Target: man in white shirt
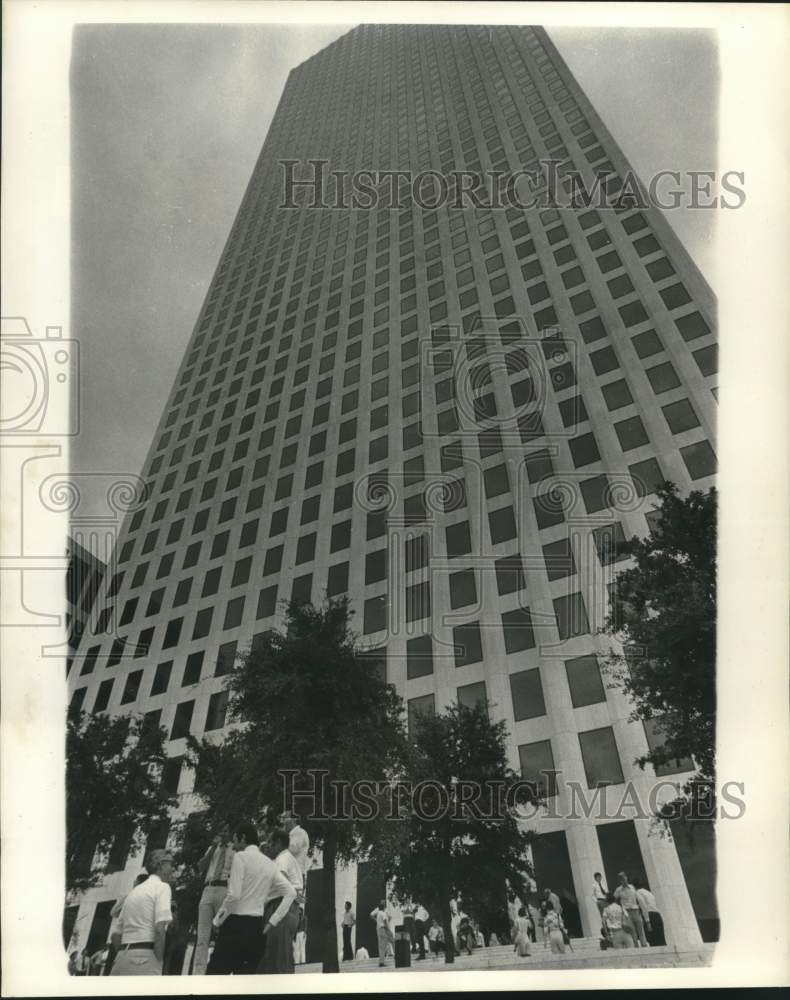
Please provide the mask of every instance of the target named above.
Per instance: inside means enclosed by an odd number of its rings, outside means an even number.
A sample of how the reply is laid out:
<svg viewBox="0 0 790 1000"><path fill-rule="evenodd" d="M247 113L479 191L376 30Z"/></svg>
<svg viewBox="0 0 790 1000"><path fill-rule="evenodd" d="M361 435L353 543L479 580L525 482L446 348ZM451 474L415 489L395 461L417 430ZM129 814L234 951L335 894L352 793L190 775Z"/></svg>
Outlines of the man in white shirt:
<svg viewBox="0 0 790 1000"><path fill-rule="evenodd" d="M386 909L386 900L382 898L378 907L371 912L371 917L376 923L378 946L378 962L379 966L385 966L388 947L392 938L392 934L389 915Z"/></svg>
<svg viewBox="0 0 790 1000"><path fill-rule="evenodd" d="M626 872L619 872L618 877L620 883L615 889L613 894L615 899L625 911L635 935L635 945L643 947L647 947L642 911L633 884L629 883Z"/></svg>
<svg viewBox="0 0 790 1000"><path fill-rule="evenodd" d="M419 952L418 960L423 960L426 958L425 945L425 938L428 931L429 913L421 903L417 903L415 913L415 925L416 941Z"/></svg>
<svg viewBox="0 0 790 1000"><path fill-rule="evenodd" d="M602 919L603 911L608 904L608 890L603 886L602 879L602 874L599 872L594 872L594 881L592 893Z"/></svg>
<svg viewBox="0 0 790 1000"><path fill-rule="evenodd" d="M284 917L296 896L295 890L272 860L260 853L258 832L252 823L244 823L239 826L234 837L235 854L232 862L226 896L214 920L219 929L216 945L207 969L207 975L236 974L253 974L261 959L265 943L264 938ZM273 896L281 897L280 904L264 923L263 911L266 901Z"/></svg>
<svg viewBox="0 0 790 1000"><path fill-rule="evenodd" d="M662 917L658 909L654 894L639 880L635 878L633 884L636 890L636 896L643 917L646 938L650 946L661 946L666 944L665 932Z"/></svg>
<svg viewBox="0 0 790 1000"><path fill-rule="evenodd" d="M294 940L299 926L300 908L300 900L303 894L303 874L298 862L289 849L289 834L283 829L277 829L270 836L269 843L275 854L275 864L292 886L296 895L283 919L267 935L263 959L259 971L268 974L294 974ZM265 904L264 918L268 919L269 915L277 909L280 899L273 893Z"/></svg>
<svg viewBox="0 0 790 1000"><path fill-rule="evenodd" d="M309 862L308 856L310 845L309 835L299 824L298 817L293 812L285 811L279 818L280 827L289 833L289 850L296 859L304 877L306 874Z"/></svg>
<svg viewBox="0 0 790 1000"><path fill-rule="evenodd" d="M169 882L172 876L173 860L170 851L160 849L152 852L147 862L148 878L130 891L123 904L118 920L119 930L113 934L113 941L118 952L110 974L114 976L129 975L162 975L166 930L172 918L171 903L172 897Z"/></svg>
<svg viewBox="0 0 790 1000"><path fill-rule="evenodd" d="M198 909L198 920L193 969L193 975L204 975L207 969L209 944L211 936L212 923L226 895L229 877L234 854L228 826L223 825L213 839L208 849L198 863L198 869L204 876L204 885Z"/></svg>

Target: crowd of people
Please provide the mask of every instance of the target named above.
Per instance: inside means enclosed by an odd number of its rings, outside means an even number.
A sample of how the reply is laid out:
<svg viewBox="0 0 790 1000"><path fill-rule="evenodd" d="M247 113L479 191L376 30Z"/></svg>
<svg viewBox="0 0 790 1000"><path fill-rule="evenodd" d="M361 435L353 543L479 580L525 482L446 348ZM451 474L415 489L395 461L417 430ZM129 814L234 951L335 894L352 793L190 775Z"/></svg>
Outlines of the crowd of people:
<svg viewBox="0 0 790 1000"><path fill-rule="evenodd" d="M295 964L305 961L305 888L310 840L293 814L285 813L262 851L255 824L241 823L232 834L227 826L220 827L197 867L203 882L191 970L194 975L273 974L293 973ZM181 974L183 949L168 961L167 941L178 916L170 885L174 859L168 850L154 850L127 896L117 901L111 913L109 940L91 956L77 949L70 953L68 967L72 975L142 975ZM610 893L598 871L593 878L592 894L601 917L601 949L657 946L666 944L663 920L653 893L636 878L630 881L625 871L618 874L618 885ZM572 947L559 896L549 887L539 897L536 890L523 902L512 892L507 893L510 941L517 956L527 957L538 944L558 955ZM413 955L424 961L429 953L436 962L446 949L445 930L420 902L408 901L401 908L403 934ZM486 935L463 908L460 898L450 901L450 931L456 953L473 955L473 949L501 943L494 931ZM375 922L379 966L386 966L396 947L393 914L383 898L369 916ZM363 944L354 952L352 937L357 921L351 902L347 900L341 920L343 962L370 958Z"/></svg>
<svg viewBox="0 0 790 1000"><path fill-rule="evenodd" d="M192 966L193 974L219 975L253 973L276 974L293 973L295 962L304 961L304 927L305 885L309 839L293 814L284 813L262 852L258 830L254 823L242 823L231 833L226 825L219 829L197 867L203 883L198 910L197 933ZM78 950L71 952L68 969L73 975L145 975L180 974L184 950L170 948L172 968L168 968L167 944L177 919L177 908L172 896L173 856L167 849L151 851L146 867L127 896L115 903L108 942L90 958ZM208 956L213 935L214 947Z"/></svg>

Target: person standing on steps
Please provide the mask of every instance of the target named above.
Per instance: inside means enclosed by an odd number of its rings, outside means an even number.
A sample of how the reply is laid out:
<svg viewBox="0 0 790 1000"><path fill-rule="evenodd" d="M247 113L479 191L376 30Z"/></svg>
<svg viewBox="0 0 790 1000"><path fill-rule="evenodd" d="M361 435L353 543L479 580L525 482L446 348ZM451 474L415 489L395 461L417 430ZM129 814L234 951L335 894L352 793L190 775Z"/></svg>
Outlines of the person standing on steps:
<svg viewBox="0 0 790 1000"><path fill-rule="evenodd" d="M386 899L381 899L379 905L371 912L370 916L376 923L379 956L378 961L379 966L385 966L387 953L390 942L393 936L390 924L390 918L386 908Z"/></svg>
<svg viewBox="0 0 790 1000"><path fill-rule="evenodd" d="M633 883L644 921L646 937L650 946L662 946L666 944L666 939L662 915L658 910L655 897L651 891L642 884L641 880L635 879Z"/></svg>
<svg viewBox="0 0 790 1000"><path fill-rule="evenodd" d="M343 961L353 960L354 954L352 943L352 929L356 922L356 918L350 901L346 901L342 921L343 945Z"/></svg>
<svg viewBox="0 0 790 1000"><path fill-rule="evenodd" d="M635 933L635 942L638 946L647 947L647 942L641 908L633 884L629 883L626 872L619 872L618 877L620 883L614 891L614 896L618 903L622 906Z"/></svg>
<svg viewBox="0 0 790 1000"><path fill-rule="evenodd" d="M599 911L599 915L602 916L603 912L607 905L608 891L602 881L602 875L599 871L594 874L594 880L592 894Z"/></svg>
<svg viewBox="0 0 790 1000"><path fill-rule="evenodd" d="M198 863L198 869L204 877L204 884L198 908L198 920L193 968L193 975L205 975L208 963L208 953L213 921L226 895L229 876L234 853L231 843L230 831L227 824L222 824L213 839L209 847Z"/></svg>

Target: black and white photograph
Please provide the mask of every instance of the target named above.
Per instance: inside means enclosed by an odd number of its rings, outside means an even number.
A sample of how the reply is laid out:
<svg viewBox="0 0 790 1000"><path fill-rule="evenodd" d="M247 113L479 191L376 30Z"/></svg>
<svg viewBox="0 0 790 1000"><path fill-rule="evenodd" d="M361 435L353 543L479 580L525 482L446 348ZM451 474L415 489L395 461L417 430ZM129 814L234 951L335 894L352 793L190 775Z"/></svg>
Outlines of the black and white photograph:
<svg viewBox="0 0 790 1000"><path fill-rule="evenodd" d="M787 170L787 7L721 5L606 4L534 4L25 4L6 5L5 102L2 354L3 611L3 995L88 995L783 985L788 980L787 482L787 196L770 201L771 170ZM760 66L782 68L769 108ZM754 70L758 98L733 84Z"/></svg>

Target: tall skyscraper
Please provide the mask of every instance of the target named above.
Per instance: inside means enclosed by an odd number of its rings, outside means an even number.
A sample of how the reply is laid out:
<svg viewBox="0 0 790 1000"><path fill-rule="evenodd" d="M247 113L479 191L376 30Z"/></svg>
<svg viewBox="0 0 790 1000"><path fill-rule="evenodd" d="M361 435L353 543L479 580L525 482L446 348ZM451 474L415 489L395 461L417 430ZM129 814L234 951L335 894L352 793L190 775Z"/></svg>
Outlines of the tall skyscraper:
<svg viewBox="0 0 790 1000"><path fill-rule="evenodd" d="M711 291L659 210L624 198L616 206L561 207L575 172L594 190L596 173L609 175L604 190L613 197L631 186L629 164L542 28L366 25L356 28L292 71L195 327L145 464L148 501L127 520L98 602L110 634L84 636L69 677L72 703L92 712L147 712L168 730L173 766L167 771L185 813L200 807L190 771L178 772L186 734L221 734L227 718L223 676L256 634L278 623L282 599L350 596L364 640L384 656L387 674L413 713L482 702L509 726L511 763L529 780L542 780L550 809L537 820L533 860L537 885L559 892L571 932L597 935L600 923L591 888L596 870L613 886L618 870L645 875L658 900L672 944L693 945L716 935L712 880L688 862L684 844L653 835L644 819L567 819L570 781L615 803L630 779L644 796L656 777L634 765L656 736L630 719L627 700L601 677L602 626L612 574L626 565L621 541L649 531L657 484L668 478L684 492L713 484L716 387L715 304ZM557 186L558 206L458 202L458 175L544 171L538 194ZM395 179L398 207L388 198L342 198L332 173L365 170L426 174L416 202L408 178ZM84 898L82 915L126 891L142 860L138 856ZM345 873L338 904L359 890L358 912L367 913L366 879ZM436 196L427 172L454 178L448 198ZM321 177L326 208L316 207L317 183L286 184Z"/></svg>

